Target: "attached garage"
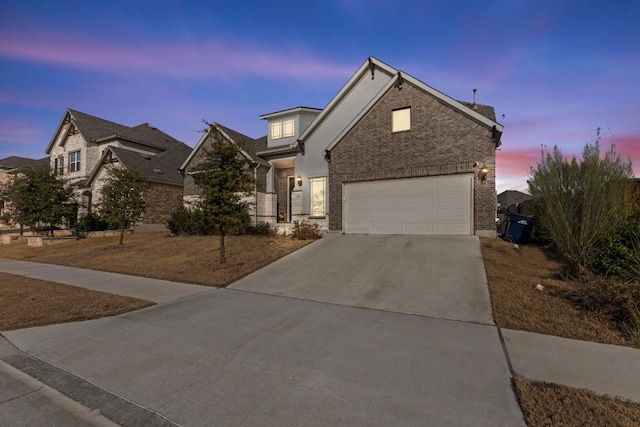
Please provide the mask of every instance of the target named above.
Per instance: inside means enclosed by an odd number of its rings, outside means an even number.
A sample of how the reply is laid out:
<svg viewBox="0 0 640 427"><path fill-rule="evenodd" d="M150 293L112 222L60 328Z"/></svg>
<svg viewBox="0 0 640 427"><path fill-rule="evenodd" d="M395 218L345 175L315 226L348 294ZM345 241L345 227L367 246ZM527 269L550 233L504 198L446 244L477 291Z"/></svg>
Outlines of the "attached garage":
<svg viewBox="0 0 640 427"><path fill-rule="evenodd" d="M453 175L345 183L343 190L343 213L344 217L343 230L347 233L378 234L464 235L473 235L473 175L469 174Z"/></svg>

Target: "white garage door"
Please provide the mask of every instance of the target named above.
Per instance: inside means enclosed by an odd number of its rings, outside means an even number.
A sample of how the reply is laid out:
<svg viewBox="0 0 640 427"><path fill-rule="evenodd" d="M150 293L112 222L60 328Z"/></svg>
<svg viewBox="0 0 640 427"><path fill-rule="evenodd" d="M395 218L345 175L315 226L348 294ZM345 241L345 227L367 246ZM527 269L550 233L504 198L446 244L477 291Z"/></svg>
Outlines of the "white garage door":
<svg viewBox="0 0 640 427"><path fill-rule="evenodd" d="M343 213L344 217L344 230L348 233L379 234L468 235L472 235L473 200L472 189L473 175L450 175L444 176L345 183L344 188Z"/></svg>

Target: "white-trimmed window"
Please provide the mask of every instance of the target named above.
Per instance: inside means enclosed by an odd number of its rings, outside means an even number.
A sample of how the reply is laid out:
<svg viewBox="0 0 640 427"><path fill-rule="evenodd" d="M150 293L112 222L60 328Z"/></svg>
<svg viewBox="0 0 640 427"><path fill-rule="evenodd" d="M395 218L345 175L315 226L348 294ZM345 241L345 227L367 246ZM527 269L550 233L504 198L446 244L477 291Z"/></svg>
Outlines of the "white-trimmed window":
<svg viewBox="0 0 640 427"><path fill-rule="evenodd" d="M397 109L392 111L392 132L397 132L410 130L411 126L411 107L404 107L406 108Z"/></svg>
<svg viewBox="0 0 640 427"><path fill-rule="evenodd" d="M69 155L69 172L76 172L80 170L80 151L74 151L76 152L71 152Z"/></svg>
<svg viewBox="0 0 640 427"><path fill-rule="evenodd" d="M58 175L63 175L64 173L64 157L59 157L55 159L54 168L54 172Z"/></svg>
<svg viewBox="0 0 640 427"><path fill-rule="evenodd" d="M326 185L327 177L321 177L319 178L310 178L310 217L326 217Z"/></svg>
<svg viewBox="0 0 640 427"><path fill-rule="evenodd" d="M271 123L271 139L278 139L283 138L290 137L294 136L295 132L294 120L289 120Z"/></svg>

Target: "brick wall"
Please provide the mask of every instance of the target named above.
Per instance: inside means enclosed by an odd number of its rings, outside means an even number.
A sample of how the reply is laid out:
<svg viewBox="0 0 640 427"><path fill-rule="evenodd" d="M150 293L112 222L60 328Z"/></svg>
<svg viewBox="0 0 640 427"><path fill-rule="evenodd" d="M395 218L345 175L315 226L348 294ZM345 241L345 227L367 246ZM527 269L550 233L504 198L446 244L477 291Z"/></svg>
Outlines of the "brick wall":
<svg viewBox="0 0 640 427"><path fill-rule="evenodd" d="M142 223L147 224L165 224L175 209L182 204L183 194L183 187L181 186L150 182L144 193L144 197L146 208L142 219Z"/></svg>
<svg viewBox="0 0 640 427"><path fill-rule="evenodd" d="M409 83L405 82L402 89L392 88L332 150L329 168L329 178L331 215L329 226L331 230L340 230L342 226L342 183L379 179L405 178L449 174L474 173L474 227L476 232L495 230L495 144L492 138L492 131ZM411 106L411 131L391 133L392 110ZM473 166L475 162L484 163L490 170L485 182L480 182L478 175L479 168Z"/></svg>

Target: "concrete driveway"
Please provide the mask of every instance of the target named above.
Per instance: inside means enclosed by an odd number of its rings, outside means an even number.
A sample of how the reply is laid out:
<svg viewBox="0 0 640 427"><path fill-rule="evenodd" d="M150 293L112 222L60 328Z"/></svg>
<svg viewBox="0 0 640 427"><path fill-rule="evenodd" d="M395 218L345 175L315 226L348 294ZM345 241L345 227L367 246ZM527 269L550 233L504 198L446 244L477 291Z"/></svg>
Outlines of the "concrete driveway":
<svg viewBox="0 0 640 427"><path fill-rule="evenodd" d="M329 235L289 256L285 257L231 285L230 288L235 289L350 306L370 308L485 324L493 324L485 270L479 240L474 236L466 237L390 235L379 236L369 235Z"/></svg>
<svg viewBox="0 0 640 427"><path fill-rule="evenodd" d="M5 332L5 336L20 349L64 370L53 374L58 383L70 373L152 412L183 426L221 425L270 426L294 425L307 426L365 425L369 426L418 425L446 426L459 425L515 426L524 424L510 385L510 375L496 329L490 326L272 296L226 289L220 289L118 316L91 321ZM100 408L104 398L94 398L85 385L81 394L88 397L87 407ZM136 425L122 416L118 422L127 425ZM72 377L64 383L77 382Z"/></svg>
<svg viewBox="0 0 640 427"><path fill-rule="evenodd" d="M112 414L121 425L202 425L317 426L466 425L525 426L511 386L509 368L496 329L491 320L479 244L476 238L438 238L391 236L328 236L233 285L233 289L218 289L114 317L2 333L21 351L1 359L44 381L47 377L55 387L90 407Z"/></svg>

